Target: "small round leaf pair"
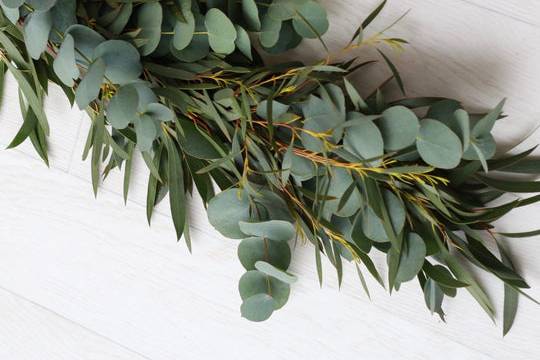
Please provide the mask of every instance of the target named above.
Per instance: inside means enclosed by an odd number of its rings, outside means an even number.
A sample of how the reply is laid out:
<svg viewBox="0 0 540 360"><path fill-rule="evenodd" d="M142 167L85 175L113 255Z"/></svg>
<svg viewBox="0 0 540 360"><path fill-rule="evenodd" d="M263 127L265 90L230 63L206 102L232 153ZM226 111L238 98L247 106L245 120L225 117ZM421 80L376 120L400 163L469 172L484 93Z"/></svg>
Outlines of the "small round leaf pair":
<svg viewBox="0 0 540 360"><path fill-rule="evenodd" d="M243 303L241 307L242 316L252 321L263 321L269 318L274 311L279 309L284 306L288 299L290 294L290 287L288 284L266 275L260 271L255 270L246 272L239 281L239 290Z"/></svg>
<svg viewBox="0 0 540 360"><path fill-rule="evenodd" d="M255 236L263 238L267 238L271 240L280 241L287 241L292 239L295 235L295 229L293 225L289 222L280 220L270 220L272 221L258 222L248 222L240 221L239 226L242 232L249 236Z"/></svg>

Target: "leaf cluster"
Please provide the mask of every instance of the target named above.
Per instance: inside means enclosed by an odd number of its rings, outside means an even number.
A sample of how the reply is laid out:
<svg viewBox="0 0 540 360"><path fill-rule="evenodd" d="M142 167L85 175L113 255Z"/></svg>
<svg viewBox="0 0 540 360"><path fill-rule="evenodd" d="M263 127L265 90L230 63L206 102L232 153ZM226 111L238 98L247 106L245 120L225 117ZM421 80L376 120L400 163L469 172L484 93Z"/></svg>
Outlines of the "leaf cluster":
<svg viewBox="0 0 540 360"><path fill-rule="evenodd" d="M89 113L92 123L82 158L90 156L94 191L113 168L124 170L124 196L127 201L133 158L139 152L150 170L147 195L147 216L150 223L153 209L168 194L176 235L191 247L187 201L195 190L201 195L211 224L226 237L240 240L237 255L246 271L239 283L242 316L254 321L265 320L286 303L296 277L288 272L292 257L293 238L313 243L317 272L322 283L322 254L328 257L342 282L344 261L355 263L363 286L367 290L362 268L390 291L399 290L402 283L417 279L429 310L444 319L443 299L455 296L459 287L468 290L490 317L494 317L494 306L465 264L469 263L496 276L505 283L505 333L512 325L518 296L529 285L515 270L498 236L523 237L536 235L538 231L497 234L492 223L518 207L530 205L540 200L538 195L492 206L491 202L510 192L540 193L540 183L494 178L490 172L539 174L540 161L529 158L534 149L518 154L495 158L496 144L491 131L502 115L504 100L484 114L468 113L457 100L430 97L389 99L384 95L392 79L405 94L402 78L389 56L380 51L381 58L393 75L367 97L348 80L348 76L376 62L353 59L333 62L332 55L315 64L287 63L266 67L263 53L279 53L295 47L305 38L322 40L329 26L325 10L315 0L171 1L126 0L94 1L56 0L42 1L0 0L0 73L2 81L7 70L17 79L24 123L9 147L15 147L29 138L39 155L48 163L46 138L50 129L42 106L50 81L62 87L68 99ZM366 46L388 45L399 50L407 41L383 35L386 29L367 38L366 30L383 9L385 1L364 20L343 53ZM371 259L372 251L384 253L389 267L385 282ZM499 256L488 249L490 240L499 244ZM214 183L223 191L216 195Z"/></svg>

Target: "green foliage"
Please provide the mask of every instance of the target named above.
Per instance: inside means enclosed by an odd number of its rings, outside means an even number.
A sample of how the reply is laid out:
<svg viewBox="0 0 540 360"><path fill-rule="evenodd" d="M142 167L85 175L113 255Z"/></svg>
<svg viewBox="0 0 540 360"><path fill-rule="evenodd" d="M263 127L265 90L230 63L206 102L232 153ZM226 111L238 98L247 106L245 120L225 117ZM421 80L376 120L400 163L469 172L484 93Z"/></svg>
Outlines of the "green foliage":
<svg viewBox="0 0 540 360"><path fill-rule="evenodd" d="M495 236L526 237L539 235L537 231L515 229L514 233L496 233L492 223L514 209L540 201L539 195L491 207L489 203L508 192L540 192L539 182L493 177L486 172L540 174L540 160L529 157L535 149L494 159L497 145L491 133L502 113L504 101L485 114L469 114L457 100L432 97L390 100L383 84L366 98L346 77L376 61L357 62L356 58L333 63L331 57L313 64L287 63L267 67L263 61L265 53L282 53L297 46L303 38L318 39L326 50L324 35L330 25L323 7L314 0L170 1L111 0L105 1L50 0L44 1L0 0L0 86L8 70L18 83L23 124L8 148L14 147L29 139L40 157L48 163L46 138L50 130L43 108L49 80L60 86L70 101L88 112L92 122L82 158L90 157L94 192L111 170L124 168L123 197L127 199L134 153L139 151L149 169L146 215L150 223L153 209L167 194L177 238L183 237L191 250L187 201L196 189L208 210L209 221L223 236L239 240L238 257L246 272L239 281L242 317L260 322L285 305L297 277L289 272L292 259L291 245L297 239L314 245L316 270L322 282L322 255L326 255L342 281L346 261L356 263L363 288L369 293L360 265L382 285L382 279L370 256L381 251L387 258L389 291L398 290L401 284L417 278L428 309L444 319L444 298L456 296L458 288L467 289L491 318L495 308L467 265L474 265L504 281L504 334L512 327L519 296L528 285L517 272L504 248L500 247L500 258L485 245ZM383 1L360 25L345 50L384 44L400 49L407 41L384 36L385 29L369 37L367 29L387 3ZM403 82L389 55L380 52L382 63L389 67L399 88L404 93ZM214 183L222 190L216 196Z"/></svg>

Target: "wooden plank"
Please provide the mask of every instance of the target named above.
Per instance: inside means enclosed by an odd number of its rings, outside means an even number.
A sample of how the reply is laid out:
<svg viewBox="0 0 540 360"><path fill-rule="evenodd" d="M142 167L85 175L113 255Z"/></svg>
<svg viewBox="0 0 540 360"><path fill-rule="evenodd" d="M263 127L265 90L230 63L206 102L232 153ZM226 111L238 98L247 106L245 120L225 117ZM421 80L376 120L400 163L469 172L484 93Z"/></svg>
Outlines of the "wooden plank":
<svg viewBox="0 0 540 360"><path fill-rule="evenodd" d="M40 360L44 359L51 360L61 360L68 359L77 360L92 359L141 360L145 358L68 320L61 317L54 313L3 289L0 289L0 316L2 320L0 327L0 358L18 360Z"/></svg>
<svg viewBox="0 0 540 360"><path fill-rule="evenodd" d="M383 48L398 66L410 95L446 96L462 100L471 110L484 110L492 107L505 97L509 97L505 111L512 116L505 120L514 124L504 128L499 127L495 134L507 144L516 143L536 128L538 121L536 102L540 94L540 28L535 27L461 1L414 0L390 1L380 16L366 31L366 38L384 28L410 9L410 13L392 29L388 31L388 35L403 37L412 43L402 54L393 53L389 48ZM324 0L324 4L329 10L331 27L325 39L333 54L338 54L362 20L375 8L380 0L350 1L341 2ZM391 74L383 63L371 68L368 74L360 72L352 78L360 87L361 93L365 95L370 93ZM310 62L321 58L324 50L316 39L305 43L301 48L286 55L303 59ZM365 48L346 55L358 55L361 61L378 58L373 49ZM395 97L399 95L399 91L394 91Z"/></svg>
<svg viewBox="0 0 540 360"><path fill-rule="evenodd" d="M523 0L517 1L495 0L488 1L478 0L460 0L467 3L472 4L486 10L500 14L519 21L539 27L540 27L540 20L538 15L540 14L540 1L536 0Z"/></svg>
<svg viewBox="0 0 540 360"><path fill-rule="evenodd" d="M71 162L71 158L81 122L82 113L76 108L71 108L71 106L60 88L51 84L49 91L49 95L46 99L46 114L48 118L50 126L50 135L48 142L50 145L49 158L50 166L67 171ZM18 88L16 82L10 74L7 75L2 104L0 108L0 148L4 148L10 143L22 124L22 118L19 106ZM40 159L28 138L23 144L19 145L16 149L28 155L33 158Z"/></svg>
<svg viewBox="0 0 540 360"><path fill-rule="evenodd" d="M366 301L350 268L346 266L346 276L342 291L337 293L335 275L328 271L322 291L318 289L311 248L299 246L292 269L302 279L295 286L289 305L265 324L253 324L240 320L238 313L239 300L234 287L242 271L235 258L235 243L216 234L207 224L202 206L193 206L191 214L195 222L193 257L188 255L183 244L176 245L166 208L159 208L151 230L146 227L143 208L146 177L144 167L137 163L132 190L133 203L124 209L121 198L121 176L115 175L107 182L97 202L93 201L89 184L89 166L80 162L80 146L86 134L69 128L77 120L78 112L69 116L65 105L58 105L57 117L52 118L53 132L53 167L70 171L76 178L45 170L35 162L15 152L1 153L0 228L0 284L150 357L160 359L224 357L295 358L299 356L317 359L348 358L354 353L367 357L430 358L442 354L447 358L539 358L540 348L535 340L540 328L538 307L523 299L513 332L504 341L468 295L463 294L447 303L448 325L442 324L427 314L416 284L404 287L397 296L389 297L370 280L374 302ZM500 124L498 135L505 142L515 142L535 127L538 112L535 108L540 88L540 33L538 28L463 1L404 0L391 3L370 31L381 29L409 8L414 11L388 34L405 36L413 45L401 56L391 55L399 66L411 94L450 96L463 99L468 106L490 107L505 95L511 97L506 110L512 116ZM355 27L379 1L373 0L324 1L330 10L332 30L325 38L334 52L347 41ZM540 245L535 241L524 240L511 244L519 266L533 287L532 295L540 296ZM0 117L0 143L7 144L20 123L12 121L18 112L15 100L8 98ZM539 207L521 210L503 222L504 230L534 229ZM359 75L355 79L366 95L389 73L382 65L369 76ZM311 61L322 54L320 45L313 41L289 56L300 56ZM484 278L500 309L502 286L490 278ZM494 0L488 4L502 4L504 11L522 6ZM365 49L359 53L362 59L374 58L373 51ZM75 140L77 149L70 164L60 162L71 157ZM378 267L383 268L383 259L378 259ZM525 11L535 17L534 9Z"/></svg>
<svg viewBox="0 0 540 360"><path fill-rule="evenodd" d="M35 169L34 162L15 153L0 158L3 170L0 180L4 185L0 191L0 284L148 357L157 359L208 358L226 354L230 357L293 358L300 355L316 359L346 358L358 353L368 358L397 356L408 359L424 358L443 353L449 358L534 358L540 351L534 339L540 328L539 322L527 321L540 315L540 309L524 301L518 317L515 331L504 341L500 340L500 329L495 328L466 294L447 303L449 324L443 324L426 311L421 292L415 284L406 285L398 295L390 297L370 280L373 304L363 295L353 271L348 265L342 290L338 293L335 275L325 261L325 284L320 290L316 279L311 246L298 246L292 271L300 276L287 307L264 324L249 323L239 317L239 298L235 289L242 271L236 259L236 242L222 238L206 225L207 233L194 229L194 255L189 255L183 243L177 244L169 218L158 214L150 230L145 223L142 207L132 204L125 209L116 194L104 191L95 202L87 183L55 170ZM540 276L536 273L539 247L528 244L521 249L528 252L529 263L523 264L536 296L540 287ZM490 292L501 291L500 285L487 278ZM383 258L376 263L382 268Z"/></svg>

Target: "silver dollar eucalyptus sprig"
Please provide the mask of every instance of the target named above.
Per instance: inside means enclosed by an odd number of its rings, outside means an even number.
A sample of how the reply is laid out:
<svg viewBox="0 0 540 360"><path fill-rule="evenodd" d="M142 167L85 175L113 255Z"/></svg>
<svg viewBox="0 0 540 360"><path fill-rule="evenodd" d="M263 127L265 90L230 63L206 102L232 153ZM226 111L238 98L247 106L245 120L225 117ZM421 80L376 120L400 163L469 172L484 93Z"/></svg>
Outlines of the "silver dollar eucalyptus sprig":
<svg viewBox="0 0 540 360"><path fill-rule="evenodd" d="M342 282L344 261L354 262L366 292L365 270L390 291L398 290L403 283L417 279L429 310L444 319L443 297L455 297L458 288L467 289L490 317L495 316L493 304L466 265L471 264L490 273L504 281L504 334L513 324L518 297L528 285L515 269L499 239L534 236L540 232L498 233L491 224L515 208L540 201L540 195L517 199L494 207L489 204L507 193L540 193L540 182L504 180L490 176L489 172L540 174L540 161L529 158L534 148L522 153L495 158L496 143L490 132L502 115L504 101L485 114L469 114L457 100L431 97L387 100L388 80L364 99L346 77L376 61L359 62L355 56L346 61L333 61L365 46L377 47L397 86L406 94L401 77L382 46L401 49L406 40L385 36L386 29L367 36L366 29L385 6L386 0L367 16L339 57L328 54L326 60L310 65L295 63L265 66L264 53L282 53L297 46L303 38L317 39L328 53L323 37L329 26L325 10L314 0L204 0L120 0L98 1L54 0L42 1L0 0L0 78L9 71L18 83L23 123L9 147L16 147L28 138L46 163L49 126L42 104L50 81L61 87L70 101L88 112L92 123L82 158L90 157L94 192L112 169L124 170L124 196L127 200L134 152L139 150L150 171L147 198L147 214L149 223L155 206L167 193L178 240L183 236L191 250L185 201L196 189L208 211L209 222L226 237L239 240L238 257L246 271L239 283L242 316L254 321L263 321L286 303L296 276L287 271L292 259L291 245L296 238L313 243L317 273L322 283L322 253L330 260ZM385 253L389 265L386 283L370 258L371 252ZM497 243L499 256L488 250L487 242ZM223 191L216 195L214 183Z"/></svg>

